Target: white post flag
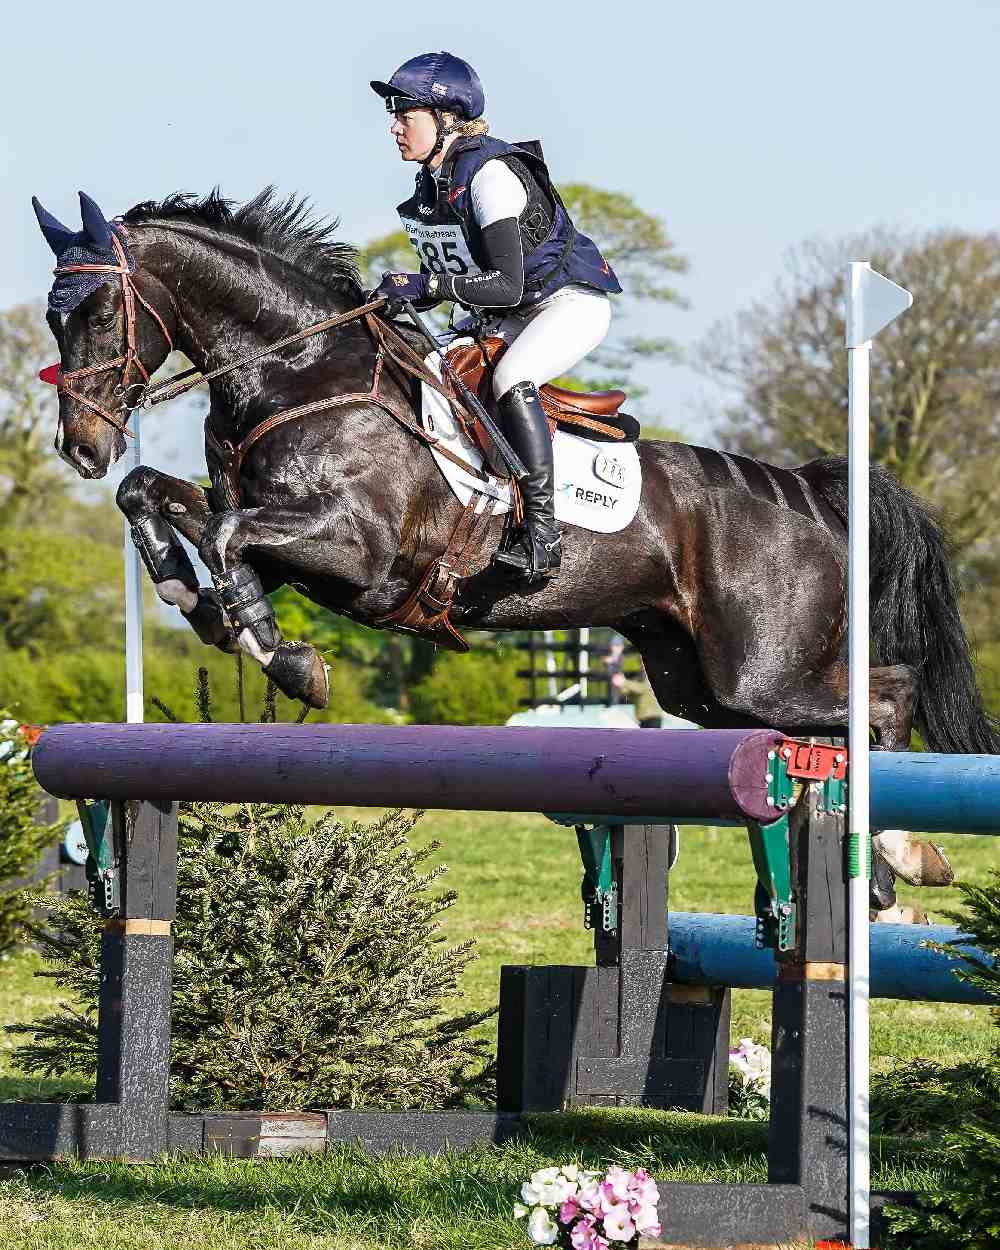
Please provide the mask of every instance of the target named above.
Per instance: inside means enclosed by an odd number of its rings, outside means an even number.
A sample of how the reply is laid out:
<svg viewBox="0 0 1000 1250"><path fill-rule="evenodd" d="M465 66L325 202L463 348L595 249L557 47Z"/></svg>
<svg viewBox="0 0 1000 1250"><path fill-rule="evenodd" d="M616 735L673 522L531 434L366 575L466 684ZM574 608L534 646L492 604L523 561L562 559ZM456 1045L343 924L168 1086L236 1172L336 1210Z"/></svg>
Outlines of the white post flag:
<svg viewBox="0 0 1000 1250"><path fill-rule="evenodd" d="M869 390L871 339L912 305L912 294L872 269L869 262L852 262L849 267L846 307L849 395L849 738L848 915L850 1188L850 1245L856 1250L866 1250L870 1245L870 1151L869 890L871 843L869 822L870 632L869 578L869 519L870 429Z"/></svg>
<svg viewBox="0 0 1000 1250"><path fill-rule="evenodd" d="M848 349L862 347L913 304L912 294L871 268L870 262L852 262L850 266L850 284L847 305L847 344Z"/></svg>

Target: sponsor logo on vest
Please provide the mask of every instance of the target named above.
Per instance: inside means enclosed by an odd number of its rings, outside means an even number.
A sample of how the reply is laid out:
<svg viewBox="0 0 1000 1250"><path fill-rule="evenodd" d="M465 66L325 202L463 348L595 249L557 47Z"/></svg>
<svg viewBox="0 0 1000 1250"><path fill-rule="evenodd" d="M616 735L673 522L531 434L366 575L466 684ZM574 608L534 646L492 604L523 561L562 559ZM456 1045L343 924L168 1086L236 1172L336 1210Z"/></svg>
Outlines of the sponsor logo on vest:
<svg viewBox="0 0 1000 1250"><path fill-rule="evenodd" d="M418 212L423 216L432 216L435 207L422 204L418 206Z"/></svg>

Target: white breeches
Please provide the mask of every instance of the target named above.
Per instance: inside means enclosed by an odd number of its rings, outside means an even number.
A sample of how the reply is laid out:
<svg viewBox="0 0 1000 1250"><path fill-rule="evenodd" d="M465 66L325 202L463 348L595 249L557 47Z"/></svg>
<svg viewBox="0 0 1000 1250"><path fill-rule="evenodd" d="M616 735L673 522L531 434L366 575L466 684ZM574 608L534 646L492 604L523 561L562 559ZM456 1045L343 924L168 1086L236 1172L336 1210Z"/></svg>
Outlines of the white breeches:
<svg viewBox="0 0 1000 1250"><path fill-rule="evenodd" d="M520 381L531 381L538 387L569 371L602 342L608 333L611 319L611 302L606 294L588 287L573 284L562 288L533 307L513 313L498 313L498 319L487 320L488 332L502 338L510 345L496 367L493 380L494 394L498 399Z"/></svg>

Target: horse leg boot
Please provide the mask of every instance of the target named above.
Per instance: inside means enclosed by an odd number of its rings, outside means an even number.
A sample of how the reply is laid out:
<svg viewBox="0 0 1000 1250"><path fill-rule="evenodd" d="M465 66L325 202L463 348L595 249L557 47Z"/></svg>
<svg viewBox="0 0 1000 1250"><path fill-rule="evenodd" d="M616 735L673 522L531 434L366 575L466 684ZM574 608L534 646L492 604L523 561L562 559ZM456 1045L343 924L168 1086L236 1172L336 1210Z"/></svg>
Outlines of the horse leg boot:
<svg viewBox="0 0 1000 1250"><path fill-rule="evenodd" d="M132 538L160 599L178 608L203 643L231 652L237 648L235 635L229 627L218 594L213 590L201 589L191 560L177 539L170 524L161 515L151 512L138 518L131 526Z"/></svg>
<svg viewBox="0 0 1000 1250"><path fill-rule="evenodd" d="M537 389L533 383L525 381L516 384L498 400L498 410L504 431L511 445L526 467L528 475L520 481L524 507L524 521L511 546L497 554L496 560L514 570L530 584L537 584L555 575L561 565L561 535L554 518L554 471L552 441Z"/></svg>
<svg viewBox="0 0 1000 1250"><path fill-rule="evenodd" d="M241 563L224 570L213 579L221 601L238 636L240 646L262 665L262 670L286 696L315 708L326 707L329 697L329 684L325 665L309 643L286 643L282 638L271 603L266 596L259 576L249 564Z"/></svg>

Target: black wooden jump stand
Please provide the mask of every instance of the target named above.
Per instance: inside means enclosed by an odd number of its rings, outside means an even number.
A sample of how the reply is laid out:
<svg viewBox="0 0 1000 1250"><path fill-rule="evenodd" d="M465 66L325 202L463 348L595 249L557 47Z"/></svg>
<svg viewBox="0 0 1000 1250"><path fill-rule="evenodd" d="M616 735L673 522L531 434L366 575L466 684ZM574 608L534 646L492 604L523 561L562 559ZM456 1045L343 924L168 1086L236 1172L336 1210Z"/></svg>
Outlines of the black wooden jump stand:
<svg viewBox="0 0 1000 1250"><path fill-rule="evenodd" d="M672 985L669 978L668 933L669 826L627 823L610 827L616 915L612 929L594 922L595 967L514 966L501 969L498 1062L498 1109L509 1112L556 1111L575 1106L636 1106L675 1108L724 1115L728 1107L729 989Z"/></svg>

